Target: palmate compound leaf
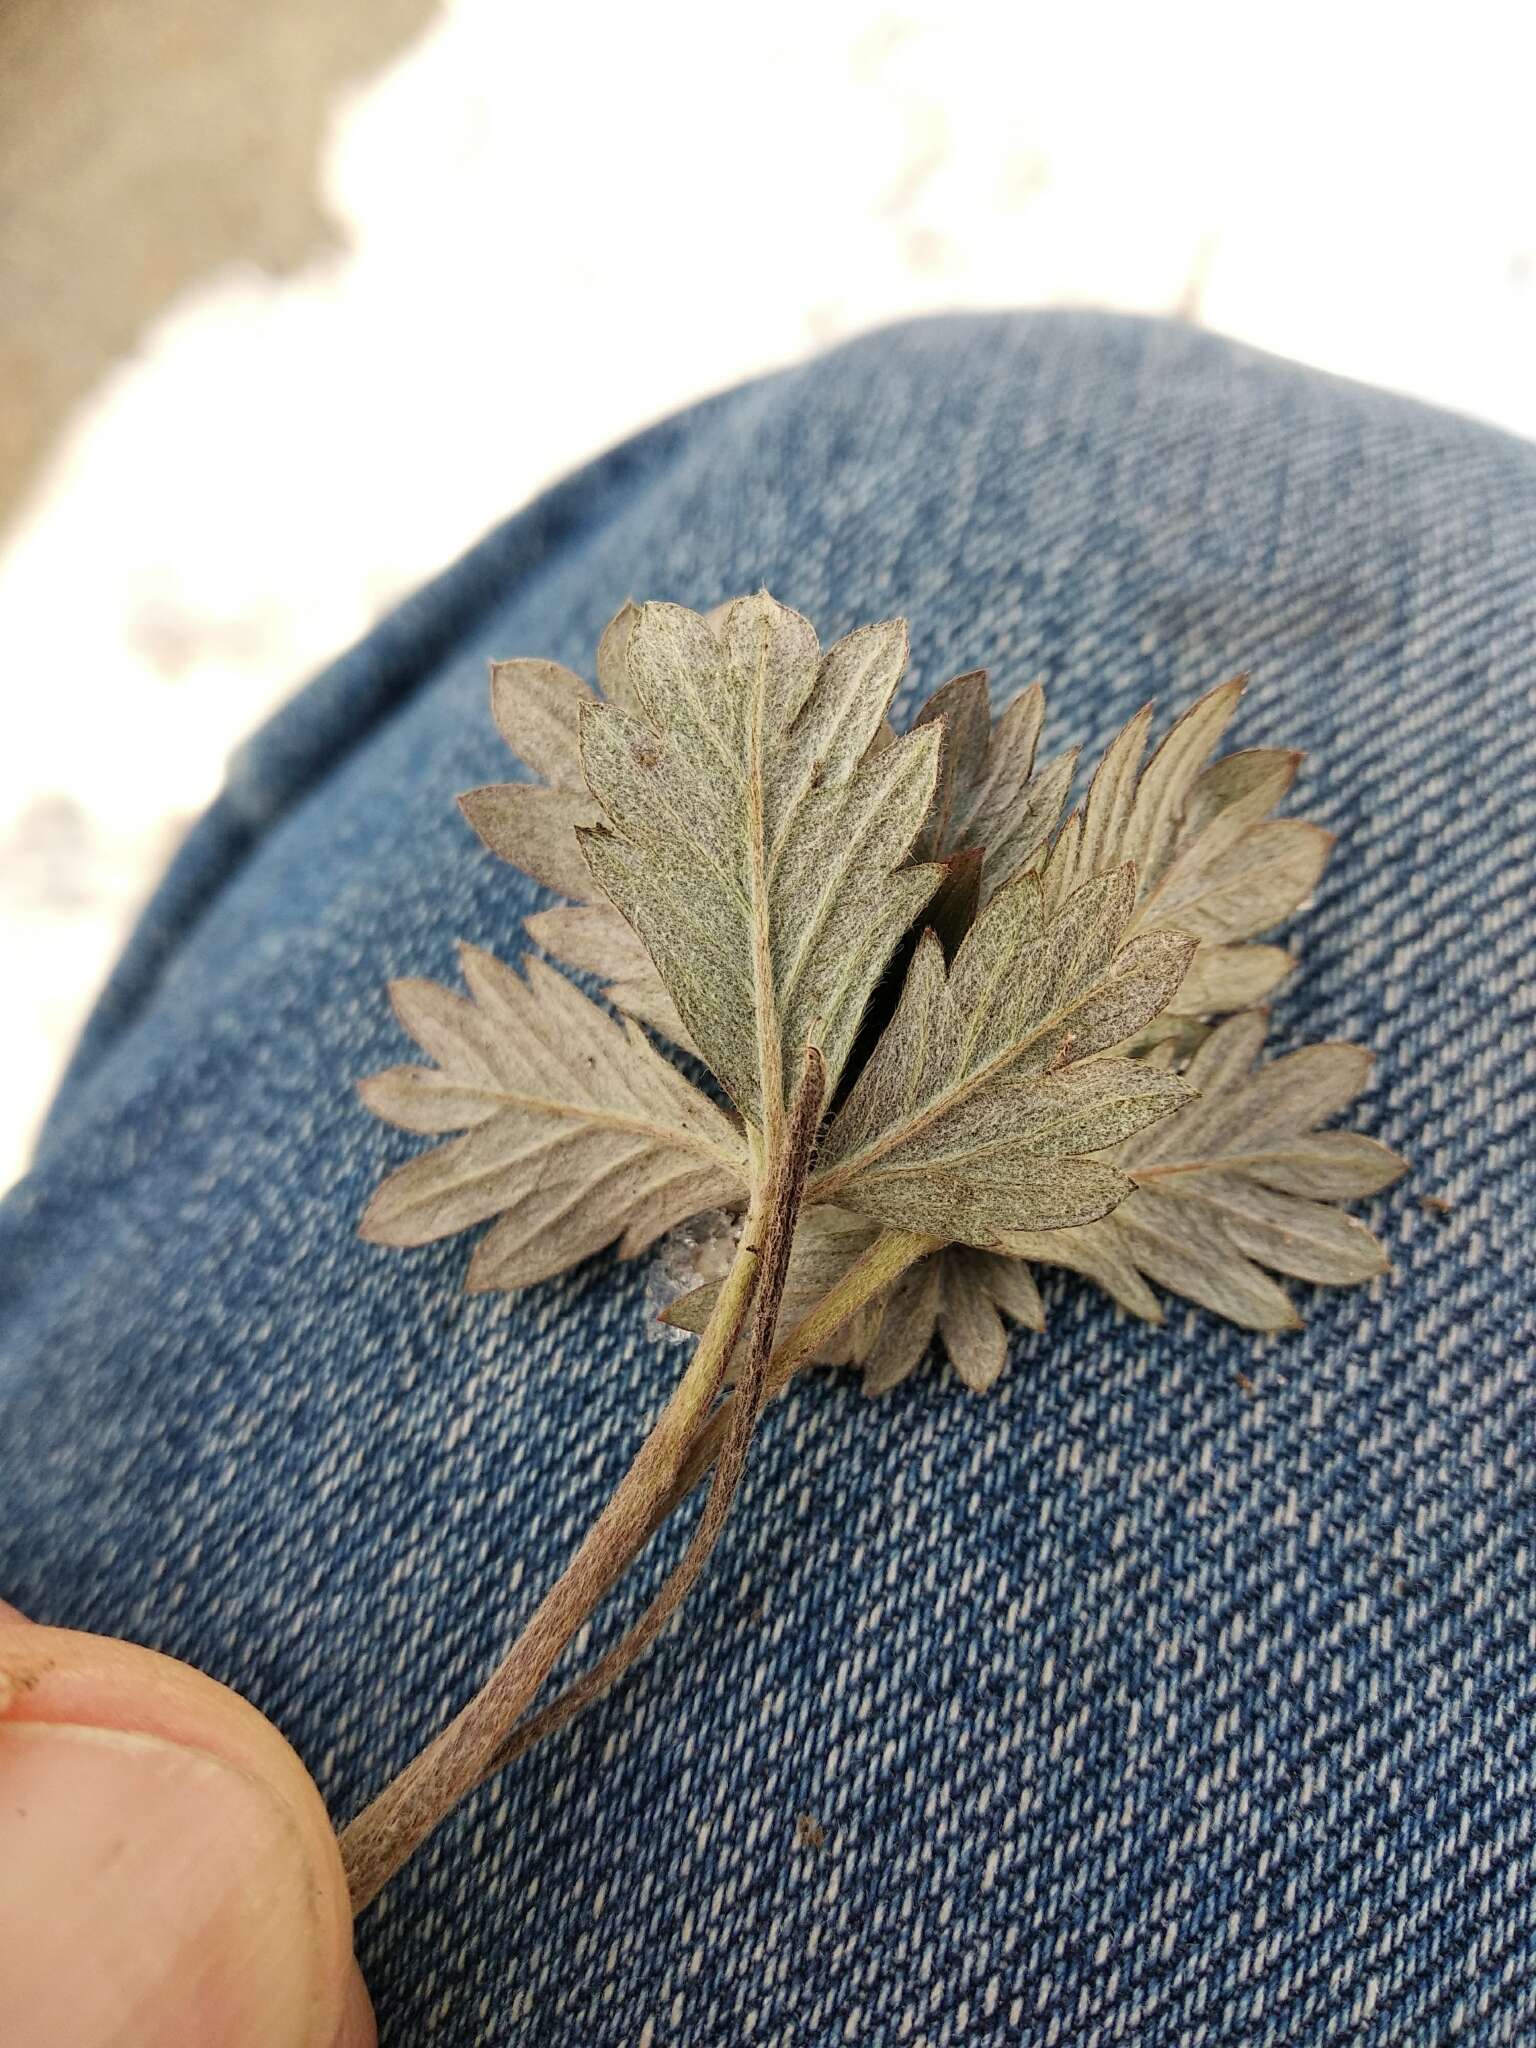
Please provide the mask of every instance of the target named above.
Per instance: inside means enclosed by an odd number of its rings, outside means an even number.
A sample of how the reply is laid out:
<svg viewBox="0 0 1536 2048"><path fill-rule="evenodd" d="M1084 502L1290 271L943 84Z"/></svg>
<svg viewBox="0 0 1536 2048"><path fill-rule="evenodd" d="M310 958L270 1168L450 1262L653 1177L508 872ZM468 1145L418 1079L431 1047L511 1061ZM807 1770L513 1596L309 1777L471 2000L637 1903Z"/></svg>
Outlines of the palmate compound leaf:
<svg viewBox="0 0 1536 2048"><path fill-rule="evenodd" d="M380 1117L418 1133L465 1132L394 1171L379 1187L363 1219L361 1234L375 1243L415 1247L496 1218L475 1250L466 1284L470 1291L518 1288L565 1270L618 1237L622 1255L634 1255L680 1220L705 1208L740 1201L748 1184L745 1144L734 1123L653 1049L635 1024L619 1025L550 967L530 959L525 979L487 953L467 945L460 948L468 999L428 980L391 983L391 995L400 1023L437 1065L393 1067L358 1084L363 1101Z"/></svg>
<svg viewBox="0 0 1536 2048"><path fill-rule="evenodd" d="M906 628L900 619L859 628L822 653L810 622L761 591L730 602L716 630L699 614L666 602L642 604L628 631L624 657L636 710L592 704L581 715L581 761L604 823L577 833L596 880L645 946L700 1054L750 1122L772 1134L782 1122L791 1075L812 1036L823 1050L829 1090L835 1089L871 994L894 948L942 878L937 865L905 865L930 802L937 770L939 732L931 729L871 748L907 659Z"/></svg>
<svg viewBox="0 0 1536 2048"><path fill-rule="evenodd" d="M1009 1229L1054 1230L1104 1216L1130 1189L1125 1175L1093 1155L1163 1117L1192 1098L1189 1084L1149 1062L1094 1057L1155 1018L1183 974L1193 943L1179 934L1154 932L1120 944L1134 907L1136 877L1128 864L1088 881L1049 916L1037 880L1027 873L996 893L963 942L949 971L931 932L918 945L894 1016L823 1140L807 1200L832 1201L895 1227L987 1248Z"/></svg>
<svg viewBox="0 0 1536 2048"><path fill-rule="evenodd" d="M976 907L1026 867L1040 868L1051 904L1103 868L1128 858L1137 865L1139 900L1131 930L1181 929L1200 941L1184 983L1150 1034L1192 1049L1204 1032L1198 1020L1262 1003L1295 964L1285 949L1253 940L1294 913L1315 886L1331 847L1331 835L1308 822L1267 816L1291 786L1300 756L1282 749L1251 749L1210 760L1242 694L1241 675L1209 692L1178 720L1143 768L1152 707L1145 706L1108 747L1084 802L1050 844L1077 759L1075 748L1034 772L1045 697L1034 683L990 720L986 672L978 669L944 683L918 712L915 727L942 723L944 742L933 796L913 856L952 864L928 912L950 952ZM592 815L574 740L581 706L595 695L579 678L549 662L496 664L495 711L508 742L562 793L559 804L518 784L469 794L464 806L489 845L578 901L528 918L530 935L565 962L603 976L610 1000L681 1045L689 1038L647 954L611 903L591 900L592 880L573 850L574 828ZM634 705L625 652L639 607L627 601L604 630L597 657L598 678L609 700ZM895 742L895 729L883 721L870 740L873 752ZM734 599L703 615L718 630ZM564 698L555 718L548 703L557 688Z"/></svg>
<svg viewBox="0 0 1536 2048"><path fill-rule="evenodd" d="M943 725L944 747L930 805L912 853L949 861L945 882L923 919L939 925L939 904L949 905L945 951L955 951L979 902L985 903L1022 868L1037 869L1047 902L1060 903L1099 862L1129 852L1140 863L1136 905L1124 935L1144 930L1164 905L1167 924L1202 941L1170 1012L1134 1043L1142 1051L1161 1032L1163 1054L1197 1043L1205 1027L1192 1021L1262 997L1293 964L1281 949L1244 943L1247 937L1290 913L1315 882L1329 847L1328 834L1265 816L1290 785L1298 757L1278 750L1253 750L1209 762L1241 692L1241 677L1211 692L1183 716L1140 774L1151 707L1134 718L1108 750L1083 806L1049 846L1076 753L1032 777L1044 698L1034 685L989 722L984 671L944 684L918 715L919 726ZM902 1359L915 1359L943 1313L947 1343L973 1385L985 1381L1003 1338L997 1310L1031 1321L1038 1301L1021 1260L952 1247L900 1283L887 1310L867 1313L830 1350L864 1357L871 1384L890 1383ZM513 841L476 821L495 848L572 894L591 895L592 883L569 859L570 844L595 807L581 788L578 737L582 706L600 701L582 680L550 663L498 663L492 687L498 722L519 756L567 794L569 815L558 820L562 851L548 856L538 831ZM687 1035L644 947L610 903L579 901L528 920L532 935L570 963L610 977L609 996L684 1045ZM1035 1256L1077 1266L1142 1314L1157 1315L1156 1299L1109 1220L1055 1229ZM597 677L609 702L642 711L626 655L641 608L628 601L607 625L598 650ZM862 1233L872 1227L825 1204L804 1218L801 1242L810 1243L832 1217ZM1276 1317L1282 1296L1262 1275L1246 1284L1248 1308ZM865 759L894 746L897 735L883 719L869 736ZM702 616L718 634L735 599Z"/></svg>

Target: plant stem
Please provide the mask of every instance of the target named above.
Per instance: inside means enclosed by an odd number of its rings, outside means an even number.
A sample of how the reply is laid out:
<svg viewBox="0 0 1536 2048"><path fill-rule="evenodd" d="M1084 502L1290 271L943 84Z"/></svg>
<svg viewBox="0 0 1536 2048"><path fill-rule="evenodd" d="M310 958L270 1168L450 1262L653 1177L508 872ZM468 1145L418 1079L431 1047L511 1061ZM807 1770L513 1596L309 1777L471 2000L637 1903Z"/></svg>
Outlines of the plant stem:
<svg viewBox="0 0 1536 2048"><path fill-rule="evenodd" d="M888 1287L912 1264L943 1247L947 1239L889 1230L883 1233L796 1325L774 1351L767 1370L764 1401L774 1398L853 1314ZM658 1506L652 1527L640 1539L642 1546L691 1492L722 1451L737 1396L729 1396L695 1435L672 1490Z"/></svg>
<svg viewBox="0 0 1536 2048"><path fill-rule="evenodd" d="M496 1671L464 1708L341 1833L340 1844L354 1912L360 1912L443 1818L484 1778L562 1651L643 1544L661 1502L669 1496L692 1438L716 1395L756 1294L765 1251L758 1239L762 1223L784 1240L782 1261L787 1257L825 1089L825 1069L819 1051L809 1047L793 1128L800 1129L803 1102L810 1121L797 1159L790 1144L764 1166L739 1246L710 1321L679 1384L624 1478Z"/></svg>
<svg viewBox="0 0 1536 2048"><path fill-rule="evenodd" d="M485 1773L486 1777L565 1725L612 1686L655 1639L697 1577L723 1525L739 1480L749 1441L764 1408L851 1314L886 1288L911 1264L943 1246L944 1239L888 1231L882 1235L767 1357L758 1380L744 1375L737 1389L696 1433L675 1483L635 1542L625 1568L680 1506L713 1464L716 1472L702 1517L684 1556L641 1619L595 1666L516 1728ZM765 1320L760 1310L754 1324L754 1351Z"/></svg>
<svg viewBox="0 0 1536 2048"><path fill-rule="evenodd" d="M668 1496L700 1417L707 1412L746 1321L760 1271L756 1207L749 1210L741 1241L712 1317L683 1376L634 1461L574 1554L492 1676L462 1710L341 1833L340 1844L354 1911L361 1911L476 1782L546 1678L559 1654L636 1552L661 1500Z"/></svg>
<svg viewBox="0 0 1536 2048"><path fill-rule="evenodd" d="M812 1156L825 1090L825 1070L819 1052L809 1049L805 1078L795 1098L785 1152L785 1167L764 1222L761 1275L746 1360L730 1408L730 1417L705 1506L685 1553L637 1622L591 1669L513 1731L482 1775L487 1777L566 1724L613 1687L653 1644L698 1578L723 1529L743 1475L749 1446L767 1398L769 1362L803 1188Z"/></svg>

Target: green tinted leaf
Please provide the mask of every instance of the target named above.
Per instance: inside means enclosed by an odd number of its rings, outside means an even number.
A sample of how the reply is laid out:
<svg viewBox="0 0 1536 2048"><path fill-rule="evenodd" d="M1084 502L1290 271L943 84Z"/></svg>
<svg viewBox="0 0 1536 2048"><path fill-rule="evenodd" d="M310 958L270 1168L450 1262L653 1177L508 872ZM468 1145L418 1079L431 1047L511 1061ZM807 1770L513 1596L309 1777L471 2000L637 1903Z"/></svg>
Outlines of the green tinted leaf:
<svg viewBox="0 0 1536 2048"><path fill-rule="evenodd" d="M809 1199L833 1200L895 1226L987 1245L1003 1230L1065 1227L1106 1213L1128 1189L1117 1169L1076 1156L1102 1150L1190 1099L1182 1080L1145 1063L1091 1058L1154 1018L1181 977L1192 945L1175 934L1148 934L1124 947L1119 944L1134 901L1134 875L1125 868L1085 884L1048 920L1033 876L1000 890L974 925L947 974L938 944L930 935L918 946L897 1011L824 1141Z"/></svg>
<svg viewBox="0 0 1536 2048"><path fill-rule="evenodd" d="M1247 1328L1272 1331L1297 1326L1300 1317L1269 1271L1319 1283L1354 1284L1387 1271L1386 1254L1368 1227L1330 1204L1380 1191L1406 1171L1404 1160L1359 1132L1319 1131L1315 1126L1346 1109L1365 1086L1371 1055L1357 1046L1324 1043L1255 1067L1267 1020L1263 1011L1230 1017L1213 1030L1185 1069L1200 1098L1161 1125L1126 1142L1113 1156L1135 1188L1115 1213L1074 1233L1009 1239L1007 1248L1022 1256L1074 1267L1094 1278L1134 1313L1157 1319L1142 1276Z"/></svg>
<svg viewBox="0 0 1536 2048"><path fill-rule="evenodd" d="M874 985L902 934L940 880L937 868L903 866L932 798L938 762L937 731L915 733L880 751L868 751L907 659L903 621L859 628L822 653L809 622L762 592L730 603L716 632L697 614L673 604L644 604L629 631L626 654L637 710L591 707L583 719L582 761L605 822L581 836L593 874L648 950L695 1045L745 1114L764 1127L782 1116L790 1065L815 1033L834 1088Z"/></svg>

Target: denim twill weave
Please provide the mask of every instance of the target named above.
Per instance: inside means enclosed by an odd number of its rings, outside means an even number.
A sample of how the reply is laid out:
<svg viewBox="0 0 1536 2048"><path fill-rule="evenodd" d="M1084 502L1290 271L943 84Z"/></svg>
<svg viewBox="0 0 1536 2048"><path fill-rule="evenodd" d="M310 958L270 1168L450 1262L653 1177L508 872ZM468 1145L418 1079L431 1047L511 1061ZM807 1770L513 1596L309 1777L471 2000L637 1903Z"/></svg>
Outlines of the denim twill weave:
<svg viewBox="0 0 1536 2048"><path fill-rule="evenodd" d="M1018 1338L1005 1382L979 1401L933 1367L878 1403L842 1374L814 1374L768 1414L738 1514L686 1614L623 1689L460 1810L358 1927L386 2042L664 2048L797 2044L1518 2044L1536 2040L1536 1409L1533 1405L1533 815L1536 811L1536 450L1504 435L1178 326L1077 314L964 314L899 324L702 403L565 479L349 652L248 746L147 914L88 1031L29 1177L0 1209L0 1588L39 1619L131 1636L199 1664L246 1693L294 1740L338 1815L354 1811L478 1683L624 1468L678 1361L644 1326L645 1269L604 1257L517 1298L463 1296L467 1244L385 1252L352 1235L379 1174L420 1148L358 1107L352 1080L409 1054L382 994L389 975L454 977L459 936L514 957L539 892L478 849L452 797L508 770L487 706L488 657L549 654L589 674L597 632L626 593L704 606L763 583L832 637L897 612L912 626L906 704L950 674L986 663L999 699L1043 676L1050 743L1100 746L1148 695L1166 717L1239 667L1253 672L1233 740L1310 750L1292 807L1340 835L1275 1013L1274 1047L1352 1036L1380 1055L1356 1122L1412 1157L1414 1175L1366 1209L1397 1270L1367 1291L1300 1290L1306 1333L1261 1342L1191 1310L1149 1330L1064 1275L1047 1279L1048 1335ZM654 1585L660 1560L599 1619L603 1641Z"/></svg>

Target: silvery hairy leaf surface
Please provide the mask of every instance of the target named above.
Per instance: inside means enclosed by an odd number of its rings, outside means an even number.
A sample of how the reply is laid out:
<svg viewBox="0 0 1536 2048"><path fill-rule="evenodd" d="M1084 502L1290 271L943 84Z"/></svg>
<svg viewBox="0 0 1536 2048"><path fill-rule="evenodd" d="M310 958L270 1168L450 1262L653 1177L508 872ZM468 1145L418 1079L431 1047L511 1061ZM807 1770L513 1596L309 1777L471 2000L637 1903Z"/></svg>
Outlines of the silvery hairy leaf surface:
<svg viewBox="0 0 1536 2048"><path fill-rule="evenodd" d="M1074 1268L1136 1314L1158 1320L1160 1288L1257 1330L1293 1327L1298 1313L1275 1276L1346 1285L1384 1269L1380 1244L1338 1204L1375 1192L1404 1169L1392 1153L1360 1134L1319 1129L1363 1086L1369 1055L1323 1045L1256 1069L1267 997L1295 962L1260 936L1292 915L1314 888L1332 841L1318 826L1270 815L1291 788L1300 757L1279 747L1215 754L1243 694L1240 676L1201 696L1148 754L1152 706L1121 729L1063 823L1077 749L1037 766L1046 696L1034 683L993 716L984 669L941 684L901 735L887 716L909 653L902 620L857 628L823 650L809 621L762 590L703 610L625 600L598 640L594 686L556 662L525 658L492 664L492 715L529 779L469 791L461 807L487 845L563 898L526 919L530 937L573 969L597 975L622 1024L537 959L521 975L473 948L463 949L468 999L420 980L395 984L396 1011L436 1067L396 1067L362 1085L367 1105L408 1130L456 1136L389 1175L367 1212L366 1236L413 1246L489 1221L469 1269L471 1287L527 1286L615 1240L630 1255L698 1210L746 1206L760 1134L782 1112L799 1050L815 1036L834 1084L784 1289L784 1328L792 1327L886 1230L918 1233L941 1244L818 1346L818 1359L861 1366L872 1392L902 1380L937 1337L966 1384L984 1390L1000 1373L1010 1325L1043 1326L1031 1263ZM704 1060L724 1100L695 1088L640 1028ZM680 1327L701 1329L717 1290L700 1286L666 1311Z"/></svg>
<svg viewBox="0 0 1536 2048"><path fill-rule="evenodd" d="M521 1287L561 1271L619 1237L626 1252L639 1251L688 1214L742 1198L748 1168L741 1133L713 1102L657 1053L634 1023L621 1025L541 961L529 961L526 979L478 948L461 948L467 998L424 979L396 981L391 992L399 1021L437 1065L397 1065L361 1083L362 1100L380 1117L415 1133L464 1133L389 1174L372 1199L360 1229L370 1241L403 1247L425 1244L494 1218L470 1262L470 1289Z"/></svg>
<svg viewBox="0 0 1536 2048"><path fill-rule="evenodd" d="M696 1048L746 1118L761 1128L781 1117L802 1046L815 1037L835 1089L876 982L901 937L940 879L936 867L907 861L934 790L941 734L931 728L869 751L906 662L906 631L899 620L858 629L823 652L808 621L762 592L730 604L717 629L683 606L642 604L627 637L626 658L635 709L593 704L581 713L581 761L602 822L577 834L598 885L644 943Z"/></svg>

